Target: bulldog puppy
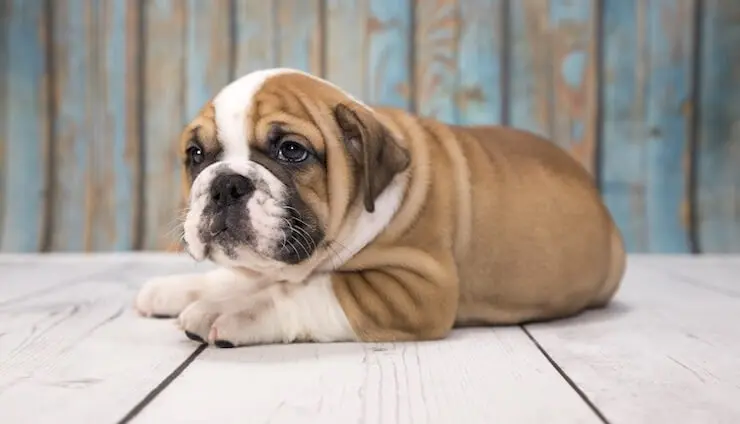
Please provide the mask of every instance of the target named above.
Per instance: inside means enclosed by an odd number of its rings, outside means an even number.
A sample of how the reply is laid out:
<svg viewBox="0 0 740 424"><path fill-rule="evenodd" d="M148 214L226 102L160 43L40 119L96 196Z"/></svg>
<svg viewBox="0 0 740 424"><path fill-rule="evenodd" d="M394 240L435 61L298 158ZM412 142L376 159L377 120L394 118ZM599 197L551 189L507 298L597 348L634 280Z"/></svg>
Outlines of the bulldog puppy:
<svg viewBox="0 0 740 424"><path fill-rule="evenodd" d="M175 316L189 338L222 347L265 343L362 341L370 342L443 339L454 327L477 325L510 325L572 316L584 310L606 306L618 288L626 264L622 239L589 174L563 150L532 133L499 126L456 127L394 109L369 107L325 80L292 69L268 69L248 74L224 87L184 130L180 143L189 205L183 227L187 251L198 261L210 260L220 267L208 273L158 277L143 284L135 306L145 316Z"/></svg>

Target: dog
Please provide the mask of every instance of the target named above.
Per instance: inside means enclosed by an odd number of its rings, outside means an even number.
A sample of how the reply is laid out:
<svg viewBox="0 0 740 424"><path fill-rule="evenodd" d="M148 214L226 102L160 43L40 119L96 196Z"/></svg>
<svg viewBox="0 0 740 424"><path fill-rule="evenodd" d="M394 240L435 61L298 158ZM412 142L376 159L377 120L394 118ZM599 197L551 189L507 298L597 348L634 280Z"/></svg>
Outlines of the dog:
<svg viewBox="0 0 740 424"><path fill-rule="evenodd" d="M327 80L294 69L276 68L254 71L227 84L184 129L180 140L187 211L183 224L185 250L197 261L214 262L218 267L205 273L160 276L145 282L136 297L135 308L146 317L174 317L189 339L221 347L300 342L374 342L439 340L458 327L514 325L570 317L588 309L606 307L619 288L627 264L623 239L588 172L568 153L538 134L503 126L455 126L393 108L368 106Z"/></svg>

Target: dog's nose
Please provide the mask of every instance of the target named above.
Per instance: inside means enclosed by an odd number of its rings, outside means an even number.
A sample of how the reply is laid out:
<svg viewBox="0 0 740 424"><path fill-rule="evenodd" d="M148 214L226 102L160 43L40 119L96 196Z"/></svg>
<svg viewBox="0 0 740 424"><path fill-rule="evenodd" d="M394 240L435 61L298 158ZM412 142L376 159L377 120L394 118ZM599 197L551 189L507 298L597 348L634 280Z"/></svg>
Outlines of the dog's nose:
<svg viewBox="0 0 740 424"><path fill-rule="evenodd" d="M254 186L251 180L241 175L235 174L224 174L215 178L211 185L210 193L212 201L218 206L226 206L236 202L250 194L254 191Z"/></svg>

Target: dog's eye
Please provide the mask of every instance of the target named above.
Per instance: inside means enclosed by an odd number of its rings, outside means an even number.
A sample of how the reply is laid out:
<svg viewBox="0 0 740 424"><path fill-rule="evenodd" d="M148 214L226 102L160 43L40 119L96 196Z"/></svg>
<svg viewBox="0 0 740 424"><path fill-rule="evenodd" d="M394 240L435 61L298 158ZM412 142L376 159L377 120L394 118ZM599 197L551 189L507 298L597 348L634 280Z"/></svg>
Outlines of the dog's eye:
<svg viewBox="0 0 740 424"><path fill-rule="evenodd" d="M278 148L277 155L279 160L293 163L297 162L301 162L308 158L308 151L300 143L290 140L286 140L280 144Z"/></svg>
<svg viewBox="0 0 740 424"><path fill-rule="evenodd" d="M191 164L196 165L201 164L204 160L204 155L202 149L197 146L192 146L187 149L187 155L189 159Z"/></svg>

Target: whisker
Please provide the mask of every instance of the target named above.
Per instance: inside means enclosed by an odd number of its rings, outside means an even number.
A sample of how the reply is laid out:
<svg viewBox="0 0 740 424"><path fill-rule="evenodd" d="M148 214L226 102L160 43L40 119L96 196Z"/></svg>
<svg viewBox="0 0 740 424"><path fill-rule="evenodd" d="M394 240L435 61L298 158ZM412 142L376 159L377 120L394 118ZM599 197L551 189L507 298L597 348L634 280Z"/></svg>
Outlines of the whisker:
<svg viewBox="0 0 740 424"><path fill-rule="evenodd" d="M308 245L314 251L317 247L315 243L308 232L304 229L299 227L292 227L292 230L297 232L297 233L301 235Z"/></svg>
<svg viewBox="0 0 740 424"><path fill-rule="evenodd" d="M298 239L294 238L293 238L304 251L306 254L306 258L310 257L310 254L308 250Z"/></svg>
<svg viewBox="0 0 740 424"><path fill-rule="evenodd" d="M293 249L295 253L297 258L301 257L300 256L297 249L295 247L292 242L292 240L294 239L290 238L288 240L288 245Z"/></svg>

